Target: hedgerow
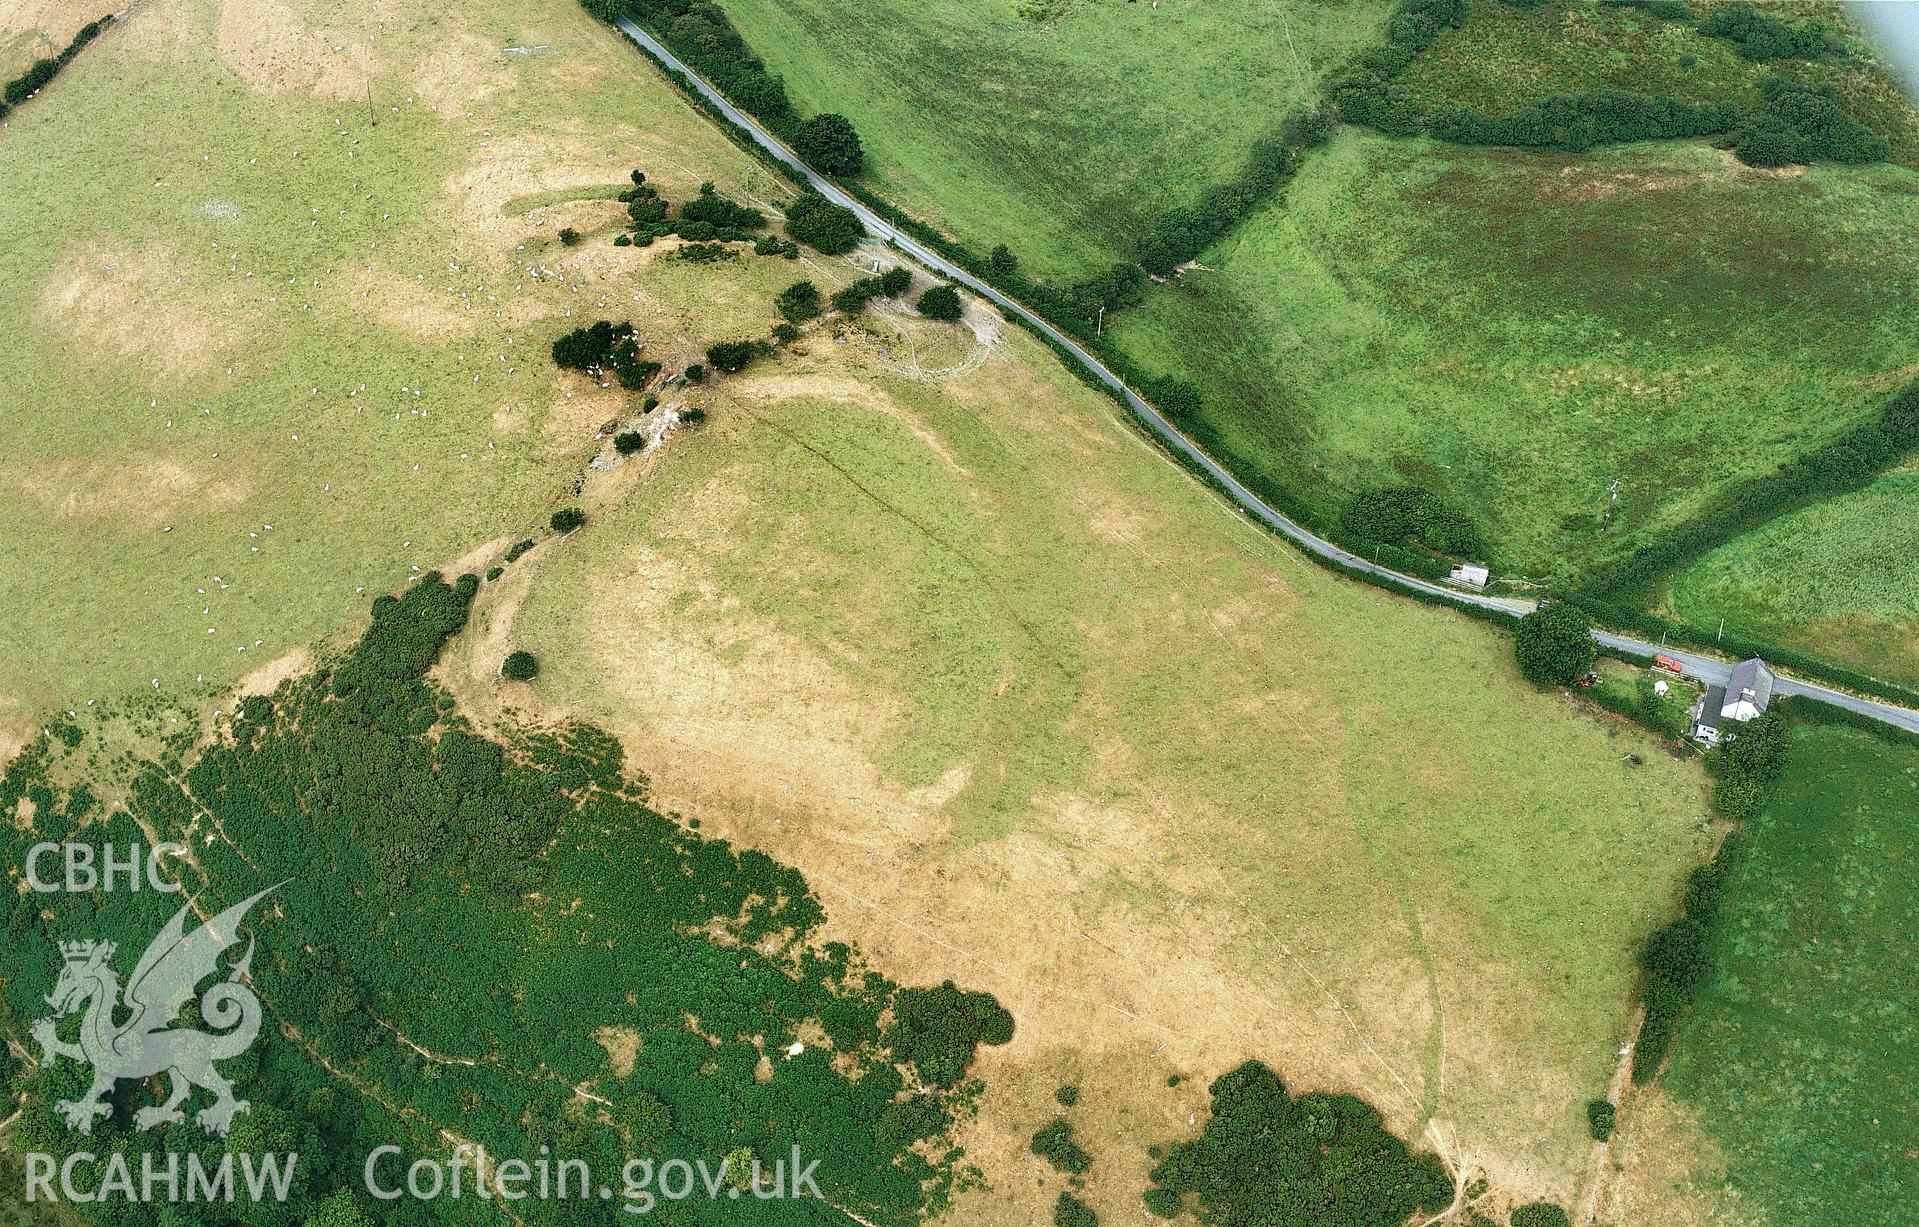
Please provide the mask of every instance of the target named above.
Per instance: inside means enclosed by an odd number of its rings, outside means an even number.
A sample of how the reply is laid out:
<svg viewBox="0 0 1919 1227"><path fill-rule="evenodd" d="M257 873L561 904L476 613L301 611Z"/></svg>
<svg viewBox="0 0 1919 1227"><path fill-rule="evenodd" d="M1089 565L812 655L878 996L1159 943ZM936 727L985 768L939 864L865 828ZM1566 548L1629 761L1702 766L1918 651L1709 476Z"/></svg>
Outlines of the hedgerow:
<svg viewBox="0 0 1919 1227"><path fill-rule="evenodd" d="M1484 557L1487 551L1486 542L1468 515L1429 491L1415 486L1394 486L1363 491L1351 497L1342 514L1341 525L1352 540L1362 543L1396 543L1409 540L1419 541L1434 550L1459 557Z"/></svg>
<svg viewBox="0 0 1919 1227"><path fill-rule="evenodd" d="M1718 545L1793 509L1861 488L1919 447L1919 382L1894 392L1876 418L1782 464L1773 474L1740 482L1655 541L1637 547L1618 562L1595 573L1583 587L1604 598L1642 597L1655 583Z"/></svg>
<svg viewBox="0 0 1919 1227"><path fill-rule="evenodd" d="M709 0L582 0L588 11L608 23L624 15L646 26L681 59L715 84L729 99L758 118L767 127L795 147L808 162L833 175L856 175L863 167L863 149L853 125L842 115L825 113L801 121L782 83L748 47L723 10Z"/></svg>
<svg viewBox="0 0 1919 1227"><path fill-rule="evenodd" d="M1577 93L1548 95L1511 114L1496 119L1464 107L1433 116L1426 128L1437 139L1468 145L1500 145L1583 152L1608 144L1714 135L1730 131L1742 122L1738 108L1726 103L1692 103L1666 95L1651 96L1618 90L1600 90Z"/></svg>
<svg viewBox="0 0 1919 1227"><path fill-rule="evenodd" d="M81 27L67 46L55 56L38 59L20 75L8 82L0 92L0 119L4 119L10 111L45 86L115 18L110 14Z"/></svg>
<svg viewBox="0 0 1919 1227"><path fill-rule="evenodd" d="M1711 974L1710 947L1722 913L1728 878L1735 868L1742 844L1742 832L1737 828L1726 837L1711 863L1695 868L1689 876L1680 917L1653 934L1641 952L1640 963L1647 980L1642 996L1645 1015L1633 1056L1632 1077L1639 1084L1653 1079L1669 1053L1679 1020L1692 1001L1697 987ZM1707 765L1714 778L1714 804L1721 817L1740 824L1758 814L1784 770L1792 700L1780 700L1768 712L1740 727L1735 735L1707 757Z"/></svg>
<svg viewBox="0 0 1919 1227"><path fill-rule="evenodd" d="M1506 115L1494 116L1463 106L1427 114L1397 77L1443 30L1461 24L1467 14L1461 0L1403 0L1387 23L1387 44L1361 53L1326 85L1327 95L1343 119L1394 135L1426 134L1459 144L1509 146L1583 152L1608 144L1729 134L1737 154L1748 163L1765 166L1814 161L1869 162L1885 159L1890 143L1844 112L1831 86L1792 84L1770 77L1759 82L1764 104L1750 113L1725 102L1696 103L1681 98L1609 89L1550 94ZM1815 58L1838 46L1828 24L1809 17L1789 27L1741 0L1715 8L1699 26L1701 33L1733 41L1749 59ZM1666 18L1688 19L1687 6L1649 0L1639 6Z"/></svg>

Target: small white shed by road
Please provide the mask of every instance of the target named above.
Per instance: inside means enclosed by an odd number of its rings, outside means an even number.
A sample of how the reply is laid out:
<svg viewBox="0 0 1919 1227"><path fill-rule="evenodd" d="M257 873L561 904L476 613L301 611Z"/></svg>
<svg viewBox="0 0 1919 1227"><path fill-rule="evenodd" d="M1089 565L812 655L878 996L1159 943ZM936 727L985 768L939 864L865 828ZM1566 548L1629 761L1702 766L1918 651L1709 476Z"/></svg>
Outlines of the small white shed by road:
<svg viewBox="0 0 1919 1227"><path fill-rule="evenodd" d="M1460 564L1453 567L1448 577L1451 582L1482 591L1489 581L1489 568L1475 564Z"/></svg>

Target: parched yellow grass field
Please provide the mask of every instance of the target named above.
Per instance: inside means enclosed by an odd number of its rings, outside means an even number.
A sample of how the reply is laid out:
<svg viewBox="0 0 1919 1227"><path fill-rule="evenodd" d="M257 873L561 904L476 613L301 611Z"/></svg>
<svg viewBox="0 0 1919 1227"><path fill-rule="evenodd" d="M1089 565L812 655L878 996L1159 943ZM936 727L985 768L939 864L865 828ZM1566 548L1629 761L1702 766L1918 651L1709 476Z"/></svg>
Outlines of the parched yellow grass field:
<svg viewBox="0 0 1919 1227"><path fill-rule="evenodd" d="M570 491L599 423L575 412L545 355L551 338L589 313L629 314L685 356L745 320L709 300L704 284L652 250L559 246L560 226L604 227L619 207L606 197L640 166L674 199L712 178L727 192L781 200L781 188L573 3L379 7L266 0L156 0L136 6L0 130L0 389L0 539L6 542L0 693L22 708L62 708L132 689L198 701L260 662L350 626L375 593L464 553L471 542L530 528ZM89 19L56 4L9 9L5 28Z"/></svg>
<svg viewBox="0 0 1919 1227"><path fill-rule="evenodd" d="M830 928L896 976L991 989L1019 1019L1014 1043L981 1056L987 1089L963 1142L984 1176L950 1215L964 1224L1042 1222L1060 1186L1025 1147L1065 1080L1083 1088L1076 1128L1096 1160L1087 1197L1111 1221L1134 1221L1151 1145L1191 1132L1211 1077L1254 1056L1296 1085L1364 1094L1401 1130L1510 1195L1576 1202L1588 1155L1581 1104L1606 1084L1630 1007L1633 947L1671 912L1683 874L1709 844L1700 773L1639 733L1518 683L1502 634L1322 573L1224 508L1025 336L973 303L962 326L928 325L881 303L862 325L819 324L788 354L678 397L711 415L658 451L603 468L597 430L629 403L554 371L544 351L557 333L599 316L633 319L652 356L683 363L714 341L766 333L774 294L791 280L848 281L862 261L743 259L705 267L607 243L612 188L640 166L676 200L710 178L732 196L776 204L786 193L569 0L440 9L251 0L160 0L138 7L0 136L0 314L0 385L23 392L0 422L0 524L10 583L0 587L0 753L46 709L134 691L194 702L264 679L357 624L371 597L435 566L483 567L563 501L589 509L586 529L540 546L488 586L441 672L475 714L595 718L624 738L662 806L801 868L831 910ZM499 658L521 646L546 662L532 686L497 681ZM561 248L559 226L591 232L587 246Z"/></svg>
<svg viewBox="0 0 1919 1227"><path fill-rule="evenodd" d="M1248 525L1161 457L1025 335L1006 328L947 378L928 379L900 359L963 335L905 319L878 319L861 328L819 327L793 354L706 389L709 426L588 485L589 526L529 561L537 574L481 595L477 644L444 670L472 705L589 717L622 734L662 804L802 868L829 904L834 929L885 964L990 988L1020 1020L1014 1044L983 1057L989 1090L967 1151L989 1177L955 1221L1039 1222L1059 1187L1024 1146L1066 1080L1083 1087L1076 1128L1093 1154L1090 1202L1131 1222L1153 1145L1186 1132L1212 1076L1256 1056L1299 1085L1360 1092L1404 1130L1508 1192L1575 1203L1587 1156L1582 1103L1607 1085L1628 1015L1634 946L1672 907L1681 876L1710 843L1699 772L1635 730L1519 683L1504 635L1327 575ZM495 682L500 657L521 646L547 666L531 687Z"/></svg>

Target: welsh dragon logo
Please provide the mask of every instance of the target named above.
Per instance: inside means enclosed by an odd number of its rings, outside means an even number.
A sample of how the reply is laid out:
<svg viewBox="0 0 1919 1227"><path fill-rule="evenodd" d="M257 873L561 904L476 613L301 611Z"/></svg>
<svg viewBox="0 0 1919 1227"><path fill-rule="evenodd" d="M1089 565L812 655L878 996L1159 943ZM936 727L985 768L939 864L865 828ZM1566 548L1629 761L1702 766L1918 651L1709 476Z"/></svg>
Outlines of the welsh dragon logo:
<svg viewBox="0 0 1919 1227"><path fill-rule="evenodd" d="M54 1012L34 1024L32 1032L49 1066L64 1056L92 1066L93 1081L86 1097L56 1104L71 1129L89 1135L95 1122L112 1114L106 1098L119 1080L169 1075L172 1087L164 1103L139 1109L133 1117L136 1128L143 1130L184 1121L181 1105L197 1086L213 1093L215 1101L195 1115L196 1123L210 1135L226 1135L235 1114L249 1110L249 1101L234 1099L231 1082L219 1073L214 1063L242 1054L258 1037L262 1005L244 981L254 949L252 939L231 973L199 995L199 1016L214 1032L172 1025L203 979L220 973L220 956L238 941L238 926L249 910L277 885L239 902L187 934L185 927L192 900L183 905L140 956L122 995L120 979L111 964L116 943L86 940L60 943L64 964L53 992L45 998ZM84 1009L76 1044L58 1039L59 1021Z"/></svg>

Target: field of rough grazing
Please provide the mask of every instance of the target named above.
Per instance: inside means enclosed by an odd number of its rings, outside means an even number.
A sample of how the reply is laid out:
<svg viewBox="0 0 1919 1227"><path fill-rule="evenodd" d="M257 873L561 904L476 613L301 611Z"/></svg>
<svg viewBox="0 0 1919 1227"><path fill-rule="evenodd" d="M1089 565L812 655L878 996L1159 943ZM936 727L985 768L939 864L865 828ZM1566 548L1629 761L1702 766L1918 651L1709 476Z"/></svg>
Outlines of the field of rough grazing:
<svg viewBox="0 0 1919 1227"><path fill-rule="evenodd" d="M1212 1076L1256 1055L1297 1083L1363 1093L1393 1124L1509 1186L1571 1202L1586 1164L1582 1102L1609 1078L1628 1012L1634 946L1672 905L1679 876L1708 843L1698 772L1635 730L1519 684L1501 634L1328 576L1239 520L1147 445L1022 333L959 349L951 329L885 319L709 389L710 425L660 456L587 486L588 526L480 598L478 647L442 669L476 709L495 701L499 658L520 646L546 662L530 710L586 716L621 734L662 804L802 869L828 902L836 927L878 958L990 988L1020 1020L1014 1044L987 1057L988 1098L968 1149L992 1182L958 1221L1039 1221L1056 1190L1024 1147L1065 1080L1083 1087L1075 1128L1096 1156L1092 1198L1102 1213L1130 1214L1156 1144L1183 1130Z"/></svg>
<svg viewBox="0 0 1919 1227"><path fill-rule="evenodd" d="M1807 1227L1889 1226L1907 1222L1919 1188L1919 1033L1914 934L1919 925L1919 895L1909 868L1919 849L1911 817L1919 806L1919 750L1846 728L1812 727L1794 731L1786 776L1775 798L1752 824L1712 954L1717 968L1680 1031L1669 1070L1656 1091L1624 1116L1628 1127L1616 1152L1626 1165L1612 1222L1801 1224Z"/></svg>
<svg viewBox="0 0 1919 1227"><path fill-rule="evenodd" d="M1919 560L1910 544L1919 538L1919 472L1890 473L1864 489L1777 519L1705 556L1674 580L1666 602L1675 613L1697 626L1714 627L1723 616L1728 631L1830 657L1858 670L1908 685L1919 684Z"/></svg>
<svg viewBox="0 0 1919 1227"><path fill-rule="evenodd" d="M1707 839L1698 774L1638 732L1517 684L1504 636L1327 576L1225 511L1035 345L975 310L966 330L887 319L704 392L710 427L587 480L588 528L525 559L482 595L467 653L444 670L476 712L500 702L499 655L526 645L548 662L527 715L594 715L624 735L662 802L805 870L841 928L879 961L992 989L1021 1019L1015 1043L981 1060L989 1088L968 1149L989 1179L958 1221L1039 1221L1053 1196L1024 1146L1062 1080L1081 1082L1101 1210L1133 1207L1154 1145L1186 1131L1212 1075L1256 1055L1295 1084L1363 1093L1400 1129L1514 1189L1571 1202L1587 1156L1580 1105L1609 1075L1629 1007L1633 947L1665 914ZM17 340L0 359L0 382L34 390L31 410L0 422L0 530L22 546L0 610L11 630L0 682L16 713L149 686L188 697L357 623L370 594L524 532L564 499L620 401L553 372L544 347L580 319L627 315L672 356L769 327L771 295L792 276L845 280L849 265L748 259L706 269L606 245L607 187L639 165L680 195L707 177L742 197L776 191L606 32L557 3L390 20L259 5L141 7L0 133L0 222L26 240L0 250L0 321ZM600 233L570 253L548 237L562 224Z"/></svg>
<svg viewBox="0 0 1919 1227"><path fill-rule="evenodd" d="M1005 242L1035 274L1070 281L1130 255L1137 234L1166 208L1194 202L1205 188L1236 174L1252 142L1271 131L1291 104L1310 99L1321 75L1376 39L1389 6L1381 0L969 0L730 0L722 7L804 112L838 111L852 118L867 149L871 185L904 209L983 252Z"/></svg>
<svg viewBox="0 0 1919 1227"><path fill-rule="evenodd" d="M1885 396L1913 378L1919 350L1905 321L1919 288L1919 175L1892 165L1759 173L1710 148L1677 143L1612 149L1581 156L1455 147L1347 131L1311 157L1283 200L1255 214L1174 285L1156 290L1109 331L1145 367L1195 378L1207 394L1199 429L1213 453L1335 523L1346 497L1372 486L1417 482L1469 510L1490 538L1496 561L1529 577L1573 577L1643 541L1723 492L1876 413Z"/></svg>
<svg viewBox="0 0 1919 1227"><path fill-rule="evenodd" d="M691 353L733 327L731 300L709 301L700 277L634 249L560 247L557 228L609 226L621 207L610 199L570 202L588 188L605 197L641 165L677 199L710 177L734 193L771 192L770 180L574 4L484 4L397 20L348 5L303 10L270 0L203 5L166 1L138 6L0 129L0 375L10 402L0 421L0 537L10 544L0 607L9 650L0 660L0 730L17 735L29 712L135 688L198 695L361 617L370 594L542 520L567 492L617 399L562 392L546 348L609 294L655 338ZM628 278L659 263L642 286Z"/></svg>

